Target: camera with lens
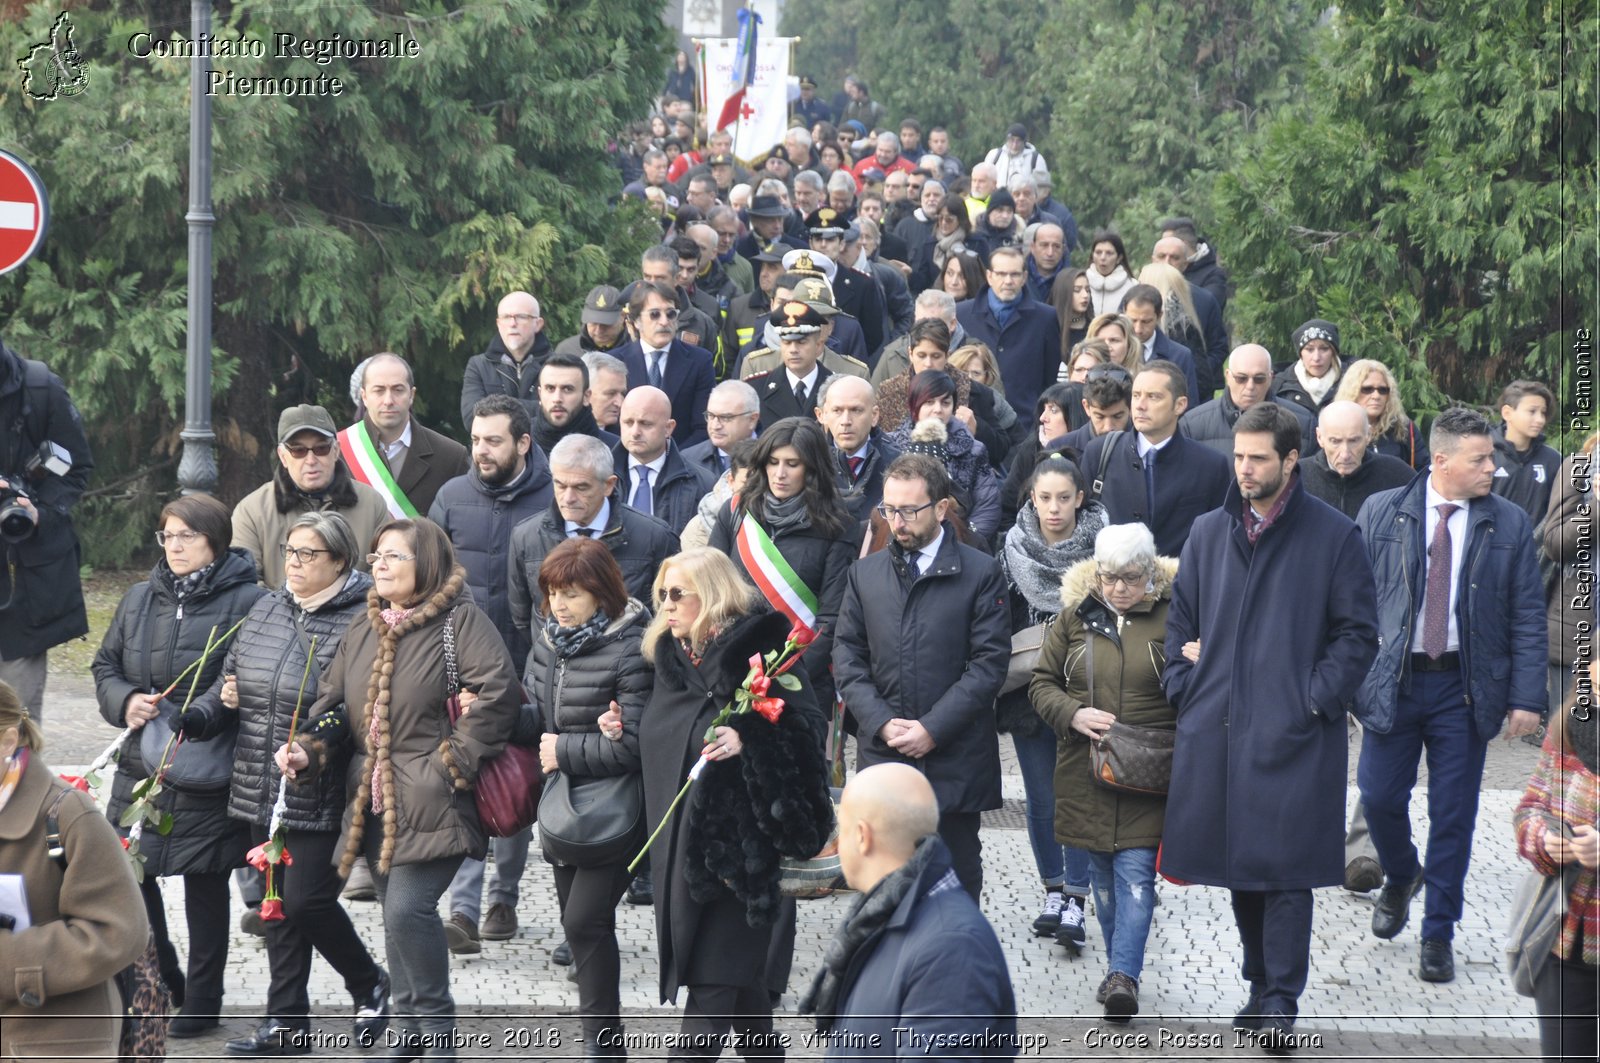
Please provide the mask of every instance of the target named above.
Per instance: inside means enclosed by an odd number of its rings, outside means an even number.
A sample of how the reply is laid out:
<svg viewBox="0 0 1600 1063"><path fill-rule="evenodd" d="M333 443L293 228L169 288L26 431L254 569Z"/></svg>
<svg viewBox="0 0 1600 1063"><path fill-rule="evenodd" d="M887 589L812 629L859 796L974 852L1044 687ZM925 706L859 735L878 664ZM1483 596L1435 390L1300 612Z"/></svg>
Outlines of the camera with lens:
<svg viewBox="0 0 1600 1063"><path fill-rule="evenodd" d="M21 483L26 480L39 481L50 475L63 476L72 468L71 455L66 449L55 443L47 440L26 460L22 474L4 476L6 487L0 489L0 539L14 543L24 541L33 534L38 524L36 512L23 504L24 500L31 501L31 497Z"/></svg>

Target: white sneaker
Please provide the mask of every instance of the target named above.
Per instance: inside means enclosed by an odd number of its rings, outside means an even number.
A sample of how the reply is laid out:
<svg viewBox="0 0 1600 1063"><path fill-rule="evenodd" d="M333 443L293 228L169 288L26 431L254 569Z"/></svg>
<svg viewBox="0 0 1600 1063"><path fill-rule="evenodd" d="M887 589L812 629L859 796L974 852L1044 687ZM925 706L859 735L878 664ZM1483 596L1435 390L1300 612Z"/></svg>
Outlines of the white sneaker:
<svg viewBox="0 0 1600 1063"><path fill-rule="evenodd" d="M1033 922L1033 929L1036 936L1054 936L1059 927L1065 902L1061 889L1047 890L1043 909Z"/></svg>
<svg viewBox="0 0 1600 1063"><path fill-rule="evenodd" d="M1082 948L1086 940L1084 903L1082 898L1072 895L1065 895L1059 924L1055 935L1057 942L1076 952Z"/></svg>

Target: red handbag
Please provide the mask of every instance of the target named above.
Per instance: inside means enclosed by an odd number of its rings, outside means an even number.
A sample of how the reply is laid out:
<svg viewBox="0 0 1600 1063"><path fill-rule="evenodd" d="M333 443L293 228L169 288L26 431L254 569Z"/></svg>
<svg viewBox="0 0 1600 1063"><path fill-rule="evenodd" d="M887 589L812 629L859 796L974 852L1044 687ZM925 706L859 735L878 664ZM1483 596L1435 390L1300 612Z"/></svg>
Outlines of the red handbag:
<svg viewBox="0 0 1600 1063"><path fill-rule="evenodd" d="M480 821L489 835L496 837L512 837L535 823L544 779L537 748L507 742L501 754L481 765L474 787L475 802ZM453 726L461 716L459 676L455 650L454 609L445 624L444 637L447 683L451 692L445 704Z"/></svg>

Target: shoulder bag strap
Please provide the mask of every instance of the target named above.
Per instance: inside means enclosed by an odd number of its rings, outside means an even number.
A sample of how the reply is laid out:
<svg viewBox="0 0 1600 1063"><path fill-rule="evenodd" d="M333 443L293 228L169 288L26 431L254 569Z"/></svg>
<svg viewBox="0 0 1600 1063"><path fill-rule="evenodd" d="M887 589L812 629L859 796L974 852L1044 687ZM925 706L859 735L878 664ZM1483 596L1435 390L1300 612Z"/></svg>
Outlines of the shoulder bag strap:
<svg viewBox="0 0 1600 1063"><path fill-rule="evenodd" d="M46 840L47 855L64 871L67 865L65 850L62 842L58 814L59 807L66 795L66 788L58 791L46 812Z"/></svg>
<svg viewBox="0 0 1600 1063"><path fill-rule="evenodd" d="M444 629L443 640L446 669L447 689L451 697L458 694L460 690L458 667L456 652L454 619L457 611L453 607L447 617Z"/></svg>
<svg viewBox="0 0 1600 1063"><path fill-rule="evenodd" d="M1101 497L1105 475L1110 463L1113 449L1123 435L1125 431L1120 429L1112 432L1107 435L1099 458L1097 472L1092 484L1092 499L1097 500Z"/></svg>

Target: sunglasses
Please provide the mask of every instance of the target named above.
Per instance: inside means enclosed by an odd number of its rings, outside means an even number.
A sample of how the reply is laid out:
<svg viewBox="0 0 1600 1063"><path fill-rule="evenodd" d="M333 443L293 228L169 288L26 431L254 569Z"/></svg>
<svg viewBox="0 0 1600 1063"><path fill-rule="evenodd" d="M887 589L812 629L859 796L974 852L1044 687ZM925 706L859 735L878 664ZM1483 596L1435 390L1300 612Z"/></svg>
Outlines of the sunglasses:
<svg viewBox="0 0 1600 1063"><path fill-rule="evenodd" d="M1119 365L1102 363L1091 368L1086 375L1086 381L1095 381L1103 379L1112 379L1124 383L1131 384L1133 378L1129 370Z"/></svg>
<svg viewBox="0 0 1600 1063"><path fill-rule="evenodd" d="M1266 384L1270 380L1270 376L1266 374L1253 374L1232 373L1231 377L1234 383L1241 386L1252 383L1259 385Z"/></svg>
<svg viewBox="0 0 1600 1063"><path fill-rule="evenodd" d="M325 457L332 453L333 445L331 441L326 441L307 446L303 445L285 444L284 448L290 456L297 460L303 460L309 454L314 454L319 457Z"/></svg>
<svg viewBox="0 0 1600 1063"><path fill-rule="evenodd" d="M681 587L672 587L664 590L661 595L661 601L670 601L674 603L679 603L685 598L694 598L699 596L694 591Z"/></svg>
<svg viewBox="0 0 1600 1063"><path fill-rule="evenodd" d="M665 320L670 322L676 320L679 315L679 310L672 308L667 309L653 308L643 312L644 316L650 320L655 321Z"/></svg>
<svg viewBox="0 0 1600 1063"><path fill-rule="evenodd" d="M1387 385L1364 386L1360 388L1360 395L1374 395L1387 396L1391 394L1391 388Z"/></svg>

